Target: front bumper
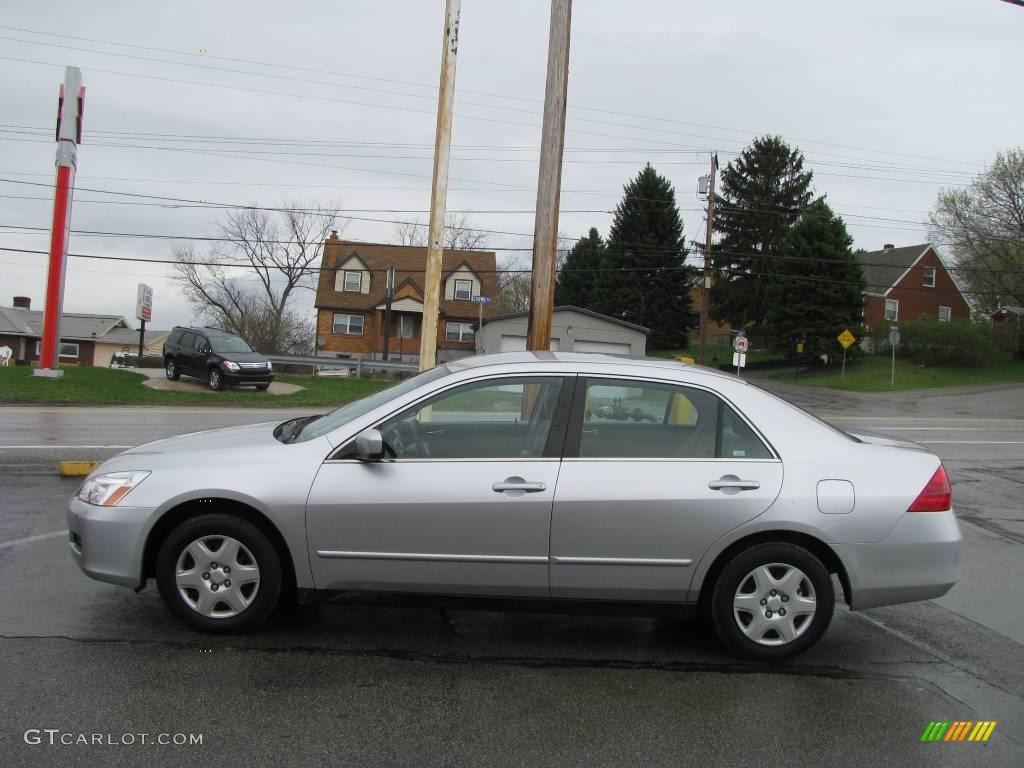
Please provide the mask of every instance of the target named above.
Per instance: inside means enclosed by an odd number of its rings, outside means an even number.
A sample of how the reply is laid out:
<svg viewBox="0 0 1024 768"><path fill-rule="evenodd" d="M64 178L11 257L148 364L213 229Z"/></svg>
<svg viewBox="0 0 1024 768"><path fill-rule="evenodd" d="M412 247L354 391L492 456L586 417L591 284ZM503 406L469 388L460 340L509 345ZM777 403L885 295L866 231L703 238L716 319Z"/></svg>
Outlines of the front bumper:
<svg viewBox="0 0 1024 768"><path fill-rule="evenodd" d="M72 558L88 576L101 581L137 588L143 585L142 570L143 550L153 509L120 506L108 507L91 505L74 496L69 503L67 517Z"/></svg>
<svg viewBox="0 0 1024 768"><path fill-rule="evenodd" d="M274 378L274 373L265 369L241 369L236 372L232 372L222 367L220 367L222 379L225 384L237 386L243 385L269 384L273 382Z"/></svg>
<svg viewBox="0 0 1024 768"><path fill-rule="evenodd" d="M882 541L873 543L834 544L833 548L843 563L849 580L850 594L848 598L851 609L858 610L886 605L930 599L944 595L959 580L962 535L954 513L948 512L909 512L904 514L896 525Z"/></svg>

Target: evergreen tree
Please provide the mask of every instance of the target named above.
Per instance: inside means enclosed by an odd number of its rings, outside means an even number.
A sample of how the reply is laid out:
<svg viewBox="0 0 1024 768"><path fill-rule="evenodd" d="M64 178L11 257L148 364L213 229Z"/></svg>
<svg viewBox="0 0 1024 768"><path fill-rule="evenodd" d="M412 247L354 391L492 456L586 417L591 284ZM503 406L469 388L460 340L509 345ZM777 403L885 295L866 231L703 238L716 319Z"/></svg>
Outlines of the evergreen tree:
<svg viewBox="0 0 1024 768"><path fill-rule="evenodd" d="M780 275L771 285L767 293L768 306L766 324L779 349L794 353L796 340L805 340L804 353L813 356L823 354L838 355L843 351L836 338L844 329L850 328L857 336L862 319L864 280L861 268L851 250L852 241L841 218L834 214L823 198L811 204L793 227L785 241L780 258L773 270Z"/></svg>
<svg viewBox="0 0 1024 768"><path fill-rule="evenodd" d="M606 253L596 285L595 304L597 311L651 329L647 348L665 349L687 346L687 327L692 321L690 286L691 269L685 267L686 251L682 220L676 204L674 189L666 178L659 175L649 164L624 187L624 197L617 207L607 242Z"/></svg>
<svg viewBox="0 0 1024 768"><path fill-rule="evenodd" d="M766 136L757 139L721 172L721 194L716 197L714 229L723 235L713 251L713 265L718 277L711 294L710 311L715 320L730 322L734 327L759 326L765 322L768 309L767 294L778 266L777 259L790 229L810 202L812 173L803 171L803 155L798 149L791 149L779 136Z"/></svg>
<svg viewBox="0 0 1024 768"><path fill-rule="evenodd" d="M595 284L605 251L605 245L596 228L591 228L587 236L580 238L567 255L557 275L555 297L555 303L560 306L569 305L595 310Z"/></svg>

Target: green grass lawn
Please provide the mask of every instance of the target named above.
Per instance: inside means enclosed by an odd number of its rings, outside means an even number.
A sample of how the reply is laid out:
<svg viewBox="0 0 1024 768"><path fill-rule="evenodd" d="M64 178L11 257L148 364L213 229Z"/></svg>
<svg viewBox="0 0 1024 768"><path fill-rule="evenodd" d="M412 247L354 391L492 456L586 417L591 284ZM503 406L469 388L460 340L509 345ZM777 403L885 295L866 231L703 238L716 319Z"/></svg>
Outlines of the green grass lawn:
<svg viewBox="0 0 1024 768"><path fill-rule="evenodd" d="M699 347L684 349L656 350L648 350L646 354L650 357L673 359L678 355L683 355L692 358L695 362L699 360ZM712 365L712 357L717 354L720 364L731 364L733 351L731 347L709 347L707 349L707 357L708 365ZM781 360L785 358L784 354L771 352L749 352L747 356L747 363Z"/></svg>
<svg viewBox="0 0 1024 768"><path fill-rule="evenodd" d="M895 386L890 386L891 368L891 358L884 355L868 355L855 362L848 363L845 379L841 378L841 371L838 365L828 369L800 374L798 383L854 391L885 391L1020 382L1024 382L1024 361L1016 360L1002 361L990 366L979 368L923 367L906 360L896 359ZM790 382L794 381L793 372L776 376Z"/></svg>
<svg viewBox="0 0 1024 768"><path fill-rule="evenodd" d="M289 395L274 395L247 388L217 392L179 392L154 390L143 386L144 376L132 372L96 367L66 367L62 378L54 379L33 377L30 366L0 367L0 403L110 404L269 407L337 406L383 389L395 382L361 378L321 377L278 374L274 380L304 387L300 392Z"/></svg>

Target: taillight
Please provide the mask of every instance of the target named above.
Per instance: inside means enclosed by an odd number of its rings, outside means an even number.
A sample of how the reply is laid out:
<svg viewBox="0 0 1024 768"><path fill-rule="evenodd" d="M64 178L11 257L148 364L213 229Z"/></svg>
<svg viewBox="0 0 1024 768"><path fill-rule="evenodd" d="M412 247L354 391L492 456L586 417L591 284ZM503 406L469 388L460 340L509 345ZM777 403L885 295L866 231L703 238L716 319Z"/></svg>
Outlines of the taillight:
<svg viewBox="0 0 1024 768"><path fill-rule="evenodd" d="M952 493L947 474L942 463L940 465L922 491L907 511L916 512L946 511L952 508Z"/></svg>

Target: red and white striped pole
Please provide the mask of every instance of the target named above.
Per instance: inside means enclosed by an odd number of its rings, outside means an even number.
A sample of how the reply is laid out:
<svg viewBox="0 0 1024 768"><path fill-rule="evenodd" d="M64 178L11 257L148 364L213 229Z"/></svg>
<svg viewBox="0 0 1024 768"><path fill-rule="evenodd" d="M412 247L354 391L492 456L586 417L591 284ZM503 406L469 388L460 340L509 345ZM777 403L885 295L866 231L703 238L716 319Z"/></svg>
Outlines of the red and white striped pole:
<svg viewBox="0 0 1024 768"><path fill-rule="evenodd" d="M60 325L62 310L74 179L77 163L77 146L81 141L85 91L80 70L75 67L65 67L65 83L61 86L58 107L56 139L58 143L56 155L56 176L47 283L39 365L33 375L59 377L63 373L57 366Z"/></svg>

